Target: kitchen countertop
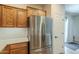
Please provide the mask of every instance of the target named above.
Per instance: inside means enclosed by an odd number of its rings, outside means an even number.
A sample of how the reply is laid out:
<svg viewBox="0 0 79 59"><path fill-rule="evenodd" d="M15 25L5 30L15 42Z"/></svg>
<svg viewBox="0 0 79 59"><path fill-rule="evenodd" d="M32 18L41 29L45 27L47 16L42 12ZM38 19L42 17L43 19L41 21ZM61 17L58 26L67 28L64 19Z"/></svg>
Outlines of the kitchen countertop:
<svg viewBox="0 0 79 59"><path fill-rule="evenodd" d="M10 39L0 40L0 52L7 46L5 45L11 44L23 42L28 42L28 38L18 38L14 39Z"/></svg>

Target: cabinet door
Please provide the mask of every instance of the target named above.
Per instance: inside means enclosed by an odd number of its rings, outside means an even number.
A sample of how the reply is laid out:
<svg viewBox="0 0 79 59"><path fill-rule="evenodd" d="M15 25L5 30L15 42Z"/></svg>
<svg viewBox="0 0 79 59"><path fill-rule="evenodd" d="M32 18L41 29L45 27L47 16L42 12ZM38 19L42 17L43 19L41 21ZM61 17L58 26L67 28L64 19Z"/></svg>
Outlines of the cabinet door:
<svg viewBox="0 0 79 59"><path fill-rule="evenodd" d="M28 17L33 15L38 16L38 9L28 7L27 9L28 11L27 10L28 14Z"/></svg>
<svg viewBox="0 0 79 59"><path fill-rule="evenodd" d="M44 10L32 8L29 7L27 8L28 12L27 10L28 14L28 17L32 15L39 16L45 16L46 14L46 12Z"/></svg>
<svg viewBox="0 0 79 59"><path fill-rule="evenodd" d="M32 11L32 15L38 16L38 10L36 9L32 9L33 13Z"/></svg>
<svg viewBox="0 0 79 59"><path fill-rule="evenodd" d="M46 12L42 10L38 10L38 15L41 16L45 16Z"/></svg>
<svg viewBox="0 0 79 59"><path fill-rule="evenodd" d="M33 11L31 7L30 9L28 6L27 11L27 15L28 17L32 15L33 15Z"/></svg>
<svg viewBox="0 0 79 59"><path fill-rule="evenodd" d="M11 50L10 53L11 54L28 54L28 50L26 48L22 47L23 49L20 48Z"/></svg>
<svg viewBox="0 0 79 59"><path fill-rule="evenodd" d="M16 9L11 7L6 6L2 6L2 26L7 27L12 27L16 26L16 20L15 22L16 18Z"/></svg>
<svg viewBox="0 0 79 59"><path fill-rule="evenodd" d="M1 17L1 5L0 7L0 27L1 25L2 20Z"/></svg>
<svg viewBox="0 0 79 59"><path fill-rule="evenodd" d="M12 44L10 46L10 49L14 49L24 47L26 47L24 46L28 47L28 42L24 42L20 43Z"/></svg>
<svg viewBox="0 0 79 59"><path fill-rule="evenodd" d="M17 27L27 27L27 21L26 10L24 10L18 9L17 14L17 18L16 22L17 20L16 24L17 22Z"/></svg>

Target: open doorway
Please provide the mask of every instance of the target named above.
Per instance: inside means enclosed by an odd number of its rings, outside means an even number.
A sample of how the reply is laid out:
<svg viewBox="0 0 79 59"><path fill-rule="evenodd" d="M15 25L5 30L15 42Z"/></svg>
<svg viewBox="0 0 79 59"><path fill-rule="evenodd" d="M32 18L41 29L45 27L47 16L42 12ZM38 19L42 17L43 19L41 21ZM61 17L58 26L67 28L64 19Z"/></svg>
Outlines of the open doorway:
<svg viewBox="0 0 79 59"><path fill-rule="evenodd" d="M65 47L64 45L65 49L65 54L79 54L79 5L66 5L66 10L65 8L66 12L65 25L65 38L64 43L65 41Z"/></svg>

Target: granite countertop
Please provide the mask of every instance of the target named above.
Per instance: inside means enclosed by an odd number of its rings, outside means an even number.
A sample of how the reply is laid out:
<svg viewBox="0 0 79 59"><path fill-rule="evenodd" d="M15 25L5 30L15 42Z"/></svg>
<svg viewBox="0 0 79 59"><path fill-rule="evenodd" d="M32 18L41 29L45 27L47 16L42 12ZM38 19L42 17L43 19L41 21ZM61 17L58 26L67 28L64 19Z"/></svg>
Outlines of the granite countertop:
<svg viewBox="0 0 79 59"><path fill-rule="evenodd" d="M10 39L0 40L0 51L1 51L7 46L5 45L11 44L23 42L28 42L28 38L17 38L15 39Z"/></svg>

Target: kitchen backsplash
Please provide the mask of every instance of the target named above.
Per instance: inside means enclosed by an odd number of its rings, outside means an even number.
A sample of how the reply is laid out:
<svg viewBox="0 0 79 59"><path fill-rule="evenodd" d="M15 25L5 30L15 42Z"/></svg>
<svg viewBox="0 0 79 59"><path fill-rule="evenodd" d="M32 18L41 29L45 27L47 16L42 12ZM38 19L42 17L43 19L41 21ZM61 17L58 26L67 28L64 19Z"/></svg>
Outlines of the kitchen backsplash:
<svg viewBox="0 0 79 59"><path fill-rule="evenodd" d="M21 38L25 38L26 37L27 39L28 28L0 28L0 40L3 39L1 40L6 39L12 39Z"/></svg>

